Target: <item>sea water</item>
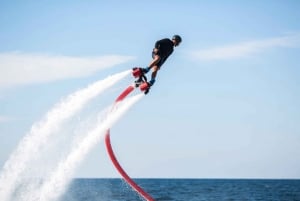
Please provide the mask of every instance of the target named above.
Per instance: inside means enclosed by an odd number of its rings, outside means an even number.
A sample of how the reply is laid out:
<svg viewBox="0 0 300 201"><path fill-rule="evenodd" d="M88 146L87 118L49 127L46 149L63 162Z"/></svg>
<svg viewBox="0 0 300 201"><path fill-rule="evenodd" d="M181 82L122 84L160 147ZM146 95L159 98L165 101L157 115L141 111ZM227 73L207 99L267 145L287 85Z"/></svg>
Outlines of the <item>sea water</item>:
<svg viewBox="0 0 300 201"><path fill-rule="evenodd" d="M300 201L300 180L266 179L134 179L137 184L139 185L157 201ZM74 179L68 190L60 199L62 201L139 201L144 200L121 179Z"/></svg>

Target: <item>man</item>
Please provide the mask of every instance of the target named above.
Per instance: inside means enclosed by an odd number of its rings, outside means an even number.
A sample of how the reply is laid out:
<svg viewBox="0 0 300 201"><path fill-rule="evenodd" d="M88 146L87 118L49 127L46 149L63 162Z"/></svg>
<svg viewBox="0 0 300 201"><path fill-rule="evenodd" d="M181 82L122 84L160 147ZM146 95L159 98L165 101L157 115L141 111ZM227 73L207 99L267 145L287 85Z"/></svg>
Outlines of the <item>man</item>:
<svg viewBox="0 0 300 201"><path fill-rule="evenodd" d="M181 42L182 40L180 36L178 35L174 35L171 40L168 38L162 39L156 42L154 48L152 52L152 56L153 60L151 62L148 67L142 69L142 71L145 75L151 68L152 70L151 80L148 82L151 87L155 82L155 79L158 71L171 54L173 53L174 47L178 46ZM141 81L139 80L135 81L137 82ZM148 91L145 92L148 93Z"/></svg>

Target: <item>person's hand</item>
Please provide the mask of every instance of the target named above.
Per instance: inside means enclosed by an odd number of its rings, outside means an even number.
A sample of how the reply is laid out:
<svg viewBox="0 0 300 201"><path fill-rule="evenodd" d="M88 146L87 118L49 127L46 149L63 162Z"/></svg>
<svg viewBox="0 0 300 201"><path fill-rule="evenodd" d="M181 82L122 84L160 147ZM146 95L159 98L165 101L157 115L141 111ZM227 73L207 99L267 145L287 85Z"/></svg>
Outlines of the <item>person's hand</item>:
<svg viewBox="0 0 300 201"><path fill-rule="evenodd" d="M153 51L154 54L158 54L159 50L160 49L154 48Z"/></svg>

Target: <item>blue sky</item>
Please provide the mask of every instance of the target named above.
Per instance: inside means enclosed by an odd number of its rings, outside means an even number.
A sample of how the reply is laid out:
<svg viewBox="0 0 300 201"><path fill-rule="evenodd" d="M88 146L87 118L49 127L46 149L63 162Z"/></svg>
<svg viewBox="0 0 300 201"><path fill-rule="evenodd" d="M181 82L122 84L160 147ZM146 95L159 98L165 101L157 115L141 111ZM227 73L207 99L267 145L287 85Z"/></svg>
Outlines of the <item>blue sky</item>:
<svg viewBox="0 0 300 201"><path fill-rule="evenodd" d="M183 42L164 65L150 94L143 98L112 130L112 142L120 161L132 177L182 177L205 178L300 178L300 106L300 72L299 67L300 57L300 3L296 1L233 1L150 1L73 1L8 1L0 3L0 133L1 137L0 166L4 165L10 154L34 122L38 121L56 103L71 93L109 75L137 66L147 66L151 59L151 51L156 40L178 34L182 36ZM76 173L75 177L118 177L107 156L103 140L90 153ZM115 87L106 99L112 101L133 79L129 76L125 81Z"/></svg>

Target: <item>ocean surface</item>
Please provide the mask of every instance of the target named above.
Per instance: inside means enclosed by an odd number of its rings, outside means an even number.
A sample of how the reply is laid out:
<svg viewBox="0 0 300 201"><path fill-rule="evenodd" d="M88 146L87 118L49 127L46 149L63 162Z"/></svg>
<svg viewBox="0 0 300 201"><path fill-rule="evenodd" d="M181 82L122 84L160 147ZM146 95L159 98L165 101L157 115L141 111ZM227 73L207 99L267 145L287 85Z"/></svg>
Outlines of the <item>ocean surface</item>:
<svg viewBox="0 0 300 201"><path fill-rule="evenodd" d="M135 182L139 185L157 201L300 201L300 180L285 180L275 179L277 180L263 179L135 179ZM60 201L140 201L144 200L121 179L74 179L67 192L61 197Z"/></svg>

